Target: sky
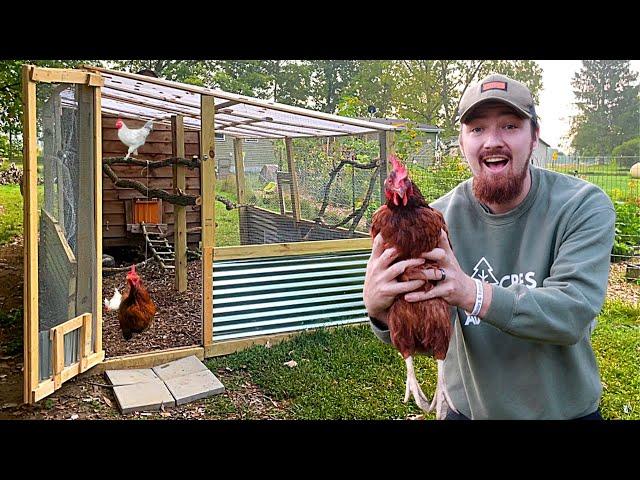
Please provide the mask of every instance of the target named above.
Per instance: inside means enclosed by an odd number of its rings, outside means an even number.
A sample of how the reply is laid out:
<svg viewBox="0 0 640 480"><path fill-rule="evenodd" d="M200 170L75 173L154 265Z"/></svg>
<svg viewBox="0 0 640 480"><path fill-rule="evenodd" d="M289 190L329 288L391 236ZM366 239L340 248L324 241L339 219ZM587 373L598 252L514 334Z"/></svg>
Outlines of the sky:
<svg viewBox="0 0 640 480"><path fill-rule="evenodd" d="M571 116L576 114L577 110L573 103L575 99L571 83L574 74L582 68L582 60L536 60L543 70L543 88L539 97L539 103L536 109L540 118L541 132L541 138L553 148L557 148L566 152L568 145L566 140L561 138L569 132ZM638 75L640 71L640 60L631 60L631 69Z"/></svg>

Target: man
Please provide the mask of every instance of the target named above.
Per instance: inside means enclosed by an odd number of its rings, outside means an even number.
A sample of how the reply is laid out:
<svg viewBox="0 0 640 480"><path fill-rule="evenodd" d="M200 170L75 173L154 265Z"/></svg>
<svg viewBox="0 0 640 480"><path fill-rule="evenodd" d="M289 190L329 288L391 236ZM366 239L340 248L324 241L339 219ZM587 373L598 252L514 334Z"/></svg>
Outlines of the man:
<svg viewBox="0 0 640 480"><path fill-rule="evenodd" d="M463 95L458 112L460 120L459 144L474 176L431 204L446 217L452 249L443 231L439 247L421 256L440 265L441 270L425 269L426 278L439 282L428 293L420 289L421 281L399 282L394 278L410 266L419 265L424 259L409 259L393 265L395 251L383 248L382 238L375 238L365 280L364 298L373 331L383 342L390 342L385 316L396 295L404 295L407 301L420 301L440 296L452 305L453 331L444 367L445 395L449 409L446 419L560 419L601 418L598 409L602 388L590 337L606 294L610 254L614 237L615 210L608 196L596 186L576 178L535 167L529 162L540 135L532 95L525 85L501 75L490 75L469 88Z"/></svg>

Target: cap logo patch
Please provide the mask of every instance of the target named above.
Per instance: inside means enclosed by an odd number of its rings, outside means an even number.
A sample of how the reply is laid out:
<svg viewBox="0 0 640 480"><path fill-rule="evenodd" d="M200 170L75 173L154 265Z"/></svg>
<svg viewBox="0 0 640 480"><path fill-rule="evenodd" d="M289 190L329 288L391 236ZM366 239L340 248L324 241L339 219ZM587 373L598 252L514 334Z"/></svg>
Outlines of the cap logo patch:
<svg viewBox="0 0 640 480"><path fill-rule="evenodd" d="M500 90L507 91L507 83L502 81L490 81L492 82L487 82L482 84L481 87L481 93L485 92L489 90Z"/></svg>

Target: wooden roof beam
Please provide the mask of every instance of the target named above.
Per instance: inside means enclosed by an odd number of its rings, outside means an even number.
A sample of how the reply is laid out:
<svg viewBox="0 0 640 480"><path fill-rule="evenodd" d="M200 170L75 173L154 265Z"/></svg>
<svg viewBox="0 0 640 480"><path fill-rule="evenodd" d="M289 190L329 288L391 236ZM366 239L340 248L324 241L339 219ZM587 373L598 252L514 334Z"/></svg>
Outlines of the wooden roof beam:
<svg viewBox="0 0 640 480"><path fill-rule="evenodd" d="M238 101L232 100L234 101L228 101L220 103L215 105L216 111L221 108L224 108L238 104L239 103L241 103Z"/></svg>

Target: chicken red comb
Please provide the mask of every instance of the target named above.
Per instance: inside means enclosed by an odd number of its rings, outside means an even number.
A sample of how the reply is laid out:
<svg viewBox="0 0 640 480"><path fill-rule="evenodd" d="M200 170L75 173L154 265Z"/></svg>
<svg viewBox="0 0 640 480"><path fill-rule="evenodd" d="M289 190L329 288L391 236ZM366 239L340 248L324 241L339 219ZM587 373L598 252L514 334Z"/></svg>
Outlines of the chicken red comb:
<svg viewBox="0 0 640 480"><path fill-rule="evenodd" d="M391 154L390 157L390 161L393 167L393 169L396 173L396 181L402 180L407 177L408 173L406 168L395 155Z"/></svg>
<svg viewBox="0 0 640 480"><path fill-rule="evenodd" d="M127 275L127 277L138 277L135 267L135 264L131 265L131 268Z"/></svg>

